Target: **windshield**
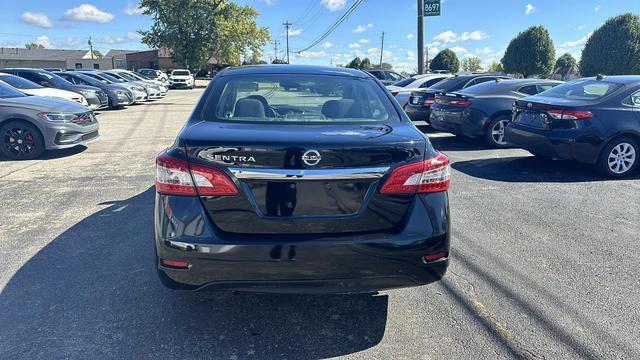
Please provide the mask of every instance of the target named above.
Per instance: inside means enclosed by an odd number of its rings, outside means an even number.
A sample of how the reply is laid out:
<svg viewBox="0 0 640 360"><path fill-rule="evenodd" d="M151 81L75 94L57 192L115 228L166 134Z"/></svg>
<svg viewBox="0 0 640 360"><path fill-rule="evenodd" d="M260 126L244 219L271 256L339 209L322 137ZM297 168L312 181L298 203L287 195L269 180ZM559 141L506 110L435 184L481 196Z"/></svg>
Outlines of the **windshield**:
<svg viewBox="0 0 640 360"><path fill-rule="evenodd" d="M0 75L0 80L10 85L15 88L20 89L33 89L42 88L42 86L33 82L17 76L11 75Z"/></svg>
<svg viewBox="0 0 640 360"><path fill-rule="evenodd" d="M57 75L50 72L42 71L41 71L37 74L48 79L53 85L57 87L62 87L71 86L74 85L63 78Z"/></svg>
<svg viewBox="0 0 640 360"><path fill-rule="evenodd" d="M110 73L100 73L99 76L103 77L113 82L118 83L122 83L127 82L126 80L116 74Z"/></svg>
<svg viewBox="0 0 640 360"><path fill-rule="evenodd" d="M138 81L138 79L127 73L123 72L118 72L117 75L122 78L128 81Z"/></svg>
<svg viewBox="0 0 640 360"><path fill-rule="evenodd" d="M23 93L6 84L2 82L0 82L0 98L11 98L24 97L27 96Z"/></svg>
<svg viewBox="0 0 640 360"><path fill-rule="evenodd" d="M416 80L417 79L411 78L405 78L407 79L403 79L392 84L393 86L404 87L410 84Z"/></svg>
<svg viewBox="0 0 640 360"><path fill-rule="evenodd" d="M618 83L609 82L597 80L576 80L553 88L543 92L539 95L552 98L558 98L576 100L597 100L610 94L619 89L622 85Z"/></svg>
<svg viewBox="0 0 640 360"><path fill-rule="evenodd" d="M191 72L182 70L177 70L172 72L172 76L189 76Z"/></svg>
<svg viewBox="0 0 640 360"><path fill-rule="evenodd" d="M146 80L144 76L143 78L141 75L134 73L125 73L125 75L127 75L135 80L142 80L142 81Z"/></svg>
<svg viewBox="0 0 640 360"><path fill-rule="evenodd" d="M399 116L385 92L371 79L356 79L348 77L310 75L275 75L240 76L228 78L226 82L218 85L212 94L217 97L205 111L204 116L208 119L215 119L229 121L268 121L291 122L368 122L399 121Z"/></svg>

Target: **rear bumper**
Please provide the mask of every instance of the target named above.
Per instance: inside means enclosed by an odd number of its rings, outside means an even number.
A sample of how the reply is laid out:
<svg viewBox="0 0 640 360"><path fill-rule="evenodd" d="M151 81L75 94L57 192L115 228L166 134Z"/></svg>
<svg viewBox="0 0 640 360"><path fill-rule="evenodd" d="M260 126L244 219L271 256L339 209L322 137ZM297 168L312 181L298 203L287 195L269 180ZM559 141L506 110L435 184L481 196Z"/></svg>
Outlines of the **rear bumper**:
<svg viewBox="0 0 640 360"><path fill-rule="evenodd" d="M448 110L441 110L437 108L432 109L429 121L431 125L434 129L468 137L479 137L483 136L489 121L488 117L482 112L472 109L467 109L461 110L457 108L455 112L445 113ZM447 121L447 119L455 119L455 121Z"/></svg>
<svg viewBox="0 0 640 360"><path fill-rule="evenodd" d="M512 123L505 128L505 141L529 151L534 154L567 160L573 160L588 164L596 164L601 150L605 143L605 139L600 139L596 136L582 134L580 130L554 131L532 128Z"/></svg>
<svg viewBox="0 0 640 360"><path fill-rule="evenodd" d="M365 292L422 285L440 280L445 273L448 265L448 257L432 262L423 261L422 256L443 252L448 254L450 240L448 198L446 192L416 196L403 224L394 232L334 236L320 235L299 235L266 236L262 239L247 240L238 235L226 235L219 232L204 213L198 198L156 195L155 231L159 277L167 287L188 290L212 289L269 292L337 293ZM162 266L158 259L188 262L191 266L187 269L176 269Z"/></svg>
<svg viewBox="0 0 640 360"><path fill-rule="evenodd" d="M412 121L424 121L428 122L430 115L430 107L415 106L408 103L404 108L406 113Z"/></svg>

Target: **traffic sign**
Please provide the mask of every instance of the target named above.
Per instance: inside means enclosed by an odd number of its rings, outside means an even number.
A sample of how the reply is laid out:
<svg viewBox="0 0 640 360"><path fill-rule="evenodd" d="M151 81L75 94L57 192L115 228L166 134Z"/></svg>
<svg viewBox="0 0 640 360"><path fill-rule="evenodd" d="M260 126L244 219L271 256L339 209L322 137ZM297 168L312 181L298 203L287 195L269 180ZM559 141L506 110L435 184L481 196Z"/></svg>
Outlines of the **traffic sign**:
<svg viewBox="0 0 640 360"><path fill-rule="evenodd" d="M441 14L441 1L439 0L424 0L424 16L440 16Z"/></svg>

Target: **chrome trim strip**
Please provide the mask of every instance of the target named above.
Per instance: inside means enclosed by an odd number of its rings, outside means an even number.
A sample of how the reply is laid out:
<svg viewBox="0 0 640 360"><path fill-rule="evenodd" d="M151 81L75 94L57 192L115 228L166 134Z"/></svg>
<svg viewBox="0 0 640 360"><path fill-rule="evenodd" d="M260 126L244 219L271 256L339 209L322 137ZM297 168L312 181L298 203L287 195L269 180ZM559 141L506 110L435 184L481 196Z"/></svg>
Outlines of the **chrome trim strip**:
<svg viewBox="0 0 640 360"><path fill-rule="evenodd" d="M390 167L376 167L374 168L360 168L338 169L270 169L248 168L229 168L232 174L239 179L270 180L331 180L354 179L378 179L384 176Z"/></svg>

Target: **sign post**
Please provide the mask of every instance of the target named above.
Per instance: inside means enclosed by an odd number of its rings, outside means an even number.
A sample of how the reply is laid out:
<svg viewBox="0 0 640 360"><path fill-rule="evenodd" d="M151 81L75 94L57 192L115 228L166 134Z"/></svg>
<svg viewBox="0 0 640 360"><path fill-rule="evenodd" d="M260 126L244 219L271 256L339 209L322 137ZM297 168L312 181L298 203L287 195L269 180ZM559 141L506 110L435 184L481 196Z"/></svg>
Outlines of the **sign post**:
<svg viewBox="0 0 640 360"><path fill-rule="evenodd" d="M424 37L424 17L431 16L441 16L441 0L418 0L418 32L417 36L418 46L418 74L425 74L425 60ZM428 47L427 49L427 62L428 60Z"/></svg>

